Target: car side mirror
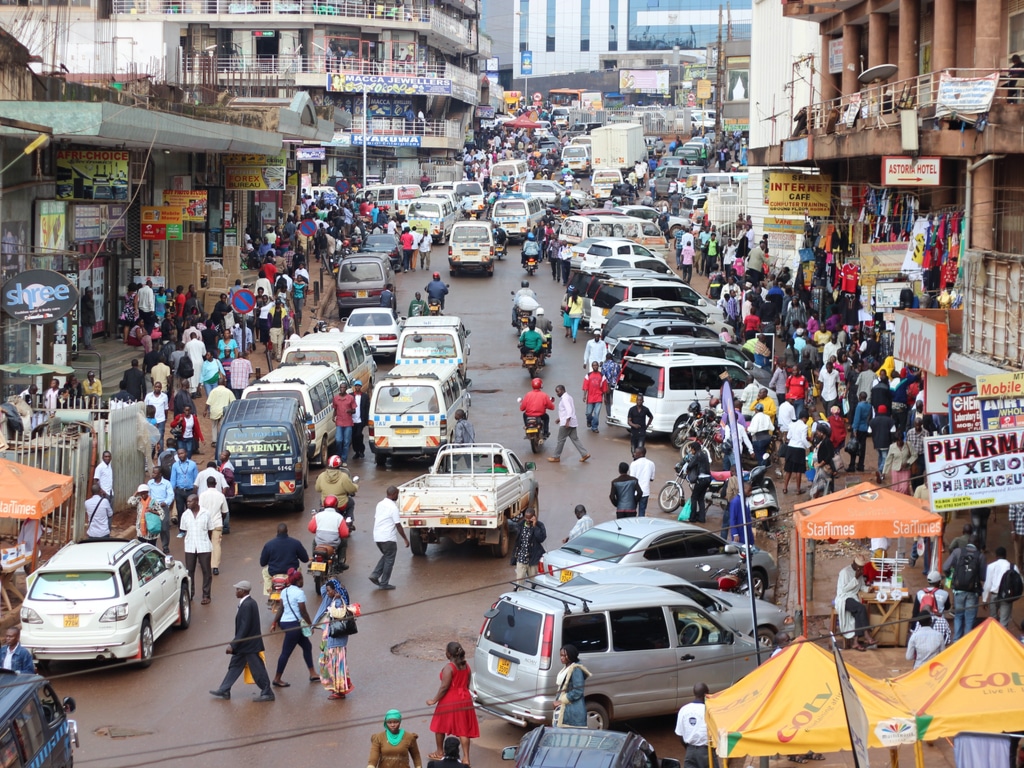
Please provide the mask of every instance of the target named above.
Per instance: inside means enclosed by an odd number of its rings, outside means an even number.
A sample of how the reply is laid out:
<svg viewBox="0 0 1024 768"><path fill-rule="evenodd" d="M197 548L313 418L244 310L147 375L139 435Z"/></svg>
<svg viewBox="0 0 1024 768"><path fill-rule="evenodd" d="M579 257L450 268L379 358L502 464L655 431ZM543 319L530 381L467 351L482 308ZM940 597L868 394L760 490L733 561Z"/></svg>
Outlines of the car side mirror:
<svg viewBox="0 0 1024 768"><path fill-rule="evenodd" d="M723 644L734 644L735 636L733 632L725 629L722 633L722 640Z"/></svg>
<svg viewBox="0 0 1024 768"><path fill-rule="evenodd" d="M681 768L681 765L678 759L672 758L664 758L660 760L660 768Z"/></svg>
<svg viewBox="0 0 1024 768"><path fill-rule="evenodd" d="M69 714L74 712L76 709L76 704L75 700L71 697L65 697L62 702L64 712Z"/></svg>
<svg viewBox="0 0 1024 768"><path fill-rule="evenodd" d="M526 469L531 471L535 471L537 467L535 462L530 461L532 462L527 462L525 463L525 467Z"/></svg>
<svg viewBox="0 0 1024 768"><path fill-rule="evenodd" d="M506 761L510 761L515 760L517 755L518 747L514 746L510 746L502 749L501 754L502 760Z"/></svg>
<svg viewBox="0 0 1024 768"><path fill-rule="evenodd" d="M727 544L723 549L724 554L735 554L739 552L738 548L732 544Z"/></svg>

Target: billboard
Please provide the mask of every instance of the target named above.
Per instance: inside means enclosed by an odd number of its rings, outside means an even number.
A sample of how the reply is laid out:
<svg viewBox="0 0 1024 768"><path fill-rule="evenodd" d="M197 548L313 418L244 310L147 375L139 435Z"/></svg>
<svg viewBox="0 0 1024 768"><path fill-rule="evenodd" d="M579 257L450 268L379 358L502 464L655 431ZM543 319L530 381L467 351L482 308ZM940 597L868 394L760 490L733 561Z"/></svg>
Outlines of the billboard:
<svg viewBox="0 0 1024 768"><path fill-rule="evenodd" d="M767 191L767 203L770 213L777 216L784 215L802 217L806 214L812 216L826 217L830 215L831 205L831 177L827 175L813 175L773 171L768 174Z"/></svg>
<svg viewBox="0 0 1024 768"><path fill-rule="evenodd" d="M625 94L646 94L667 96L669 92L669 70L619 70L619 92Z"/></svg>
<svg viewBox="0 0 1024 768"><path fill-rule="evenodd" d="M41 200L36 202L36 221L35 244L40 251L63 251L67 249L67 203L60 201L53 201Z"/></svg>
<svg viewBox="0 0 1024 768"><path fill-rule="evenodd" d="M926 438L924 450L932 510L939 513L982 507L1024 502L1024 429L1018 428L992 432L987 431L930 437Z"/></svg>
<svg viewBox="0 0 1024 768"><path fill-rule="evenodd" d="M521 59L520 74L524 76L533 75L533 55L531 50L523 50L521 53Z"/></svg>
<svg viewBox="0 0 1024 768"><path fill-rule="evenodd" d="M164 206L175 208L182 211L182 221L205 222L207 214L207 190L164 190L162 194Z"/></svg>
<svg viewBox="0 0 1024 768"><path fill-rule="evenodd" d="M327 74L326 87L327 92L343 92L402 95L439 95L450 96L452 92L451 80L442 78L407 76L393 76L346 74Z"/></svg>
<svg viewBox="0 0 1024 768"><path fill-rule="evenodd" d="M74 243L97 242L105 238L116 239L125 238L127 229L125 216L126 204L73 204L71 208L71 238Z"/></svg>
<svg viewBox="0 0 1024 768"><path fill-rule="evenodd" d="M129 200L129 152L125 150L58 150L56 154L56 173L57 187L56 198L60 200L76 199L81 200Z"/></svg>

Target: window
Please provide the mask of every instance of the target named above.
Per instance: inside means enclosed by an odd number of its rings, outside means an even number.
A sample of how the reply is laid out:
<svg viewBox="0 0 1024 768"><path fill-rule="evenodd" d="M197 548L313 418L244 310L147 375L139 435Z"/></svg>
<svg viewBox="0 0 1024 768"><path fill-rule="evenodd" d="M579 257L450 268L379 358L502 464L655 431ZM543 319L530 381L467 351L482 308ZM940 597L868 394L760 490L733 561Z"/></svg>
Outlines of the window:
<svg viewBox="0 0 1024 768"><path fill-rule="evenodd" d="M519 46L520 52L529 50L529 0L520 0L519 7L519 21L520 25L519 36L520 41Z"/></svg>
<svg viewBox="0 0 1024 768"><path fill-rule="evenodd" d="M8 729L0 733L0 768L14 768L22 765L18 752L17 744L12 730Z"/></svg>
<svg viewBox="0 0 1024 768"><path fill-rule="evenodd" d="M547 0L546 15L546 52L553 52L557 49L555 43L556 39L555 35L556 31L556 4L557 0Z"/></svg>
<svg viewBox="0 0 1024 768"><path fill-rule="evenodd" d="M692 558L721 554L725 545L723 540L711 534L697 534L695 535L688 535L685 540L688 556Z"/></svg>
<svg viewBox="0 0 1024 768"><path fill-rule="evenodd" d="M165 565L163 557L156 549L145 549L138 552L133 556L140 586L148 583L165 571Z"/></svg>
<svg viewBox="0 0 1024 768"><path fill-rule="evenodd" d="M581 9L580 48L581 52L586 52L590 50L590 22L591 4L590 0L581 0Z"/></svg>
<svg viewBox="0 0 1024 768"><path fill-rule="evenodd" d="M610 612L612 632L613 650L623 652L669 648L667 629L663 609L659 606L655 607L624 610Z"/></svg>
<svg viewBox="0 0 1024 768"><path fill-rule="evenodd" d="M621 378L618 384L618 390L631 394L642 394L646 397L659 397L658 382L663 369L648 364L636 362L630 362L623 368Z"/></svg>
<svg viewBox="0 0 1024 768"><path fill-rule="evenodd" d="M565 551L585 556L589 560L601 560L608 563L616 563L620 561L623 555L627 554L637 542L637 538L628 536L614 531L597 528L593 528L578 536L562 547Z"/></svg>
<svg viewBox="0 0 1024 768"><path fill-rule="evenodd" d="M536 655L539 649L540 633L543 615L537 612L520 607L506 600L501 600L494 608L496 615L488 621L484 635L487 640L528 656Z"/></svg>
<svg viewBox="0 0 1024 768"><path fill-rule="evenodd" d="M608 7L608 13L610 25L609 28L609 34L608 51L618 51L617 30L616 26L619 20L619 15L618 0L609 0ZM617 62L611 62L613 70L617 68Z"/></svg>
<svg viewBox="0 0 1024 768"><path fill-rule="evenodd" d="M131 568L129 561L125 561L121 565L118 570L120 580L122 588L122 594L126 595L130 593L133 587Z"/></svg>
<svg viewBox="0 0 1024 768"><path fill-rule="evenodd" d="M683 647L703 645L712 645L725 643L726 633L706 615L697 609L690 607L672 609L673 623L679 646Z"/></svg>
<svg viewBox="0 0 1024 768"><path fill-rule="evenodd" d="M57 571L45 571L40 573L33 583L30 598L41 601L66 600L77 601L95 599L103 600L117 597L117 588L113 573L109 571L79 571L75 572Z"/></svg>
<svg viewBox="0 0 1024 768"><path fill-rule="evenodd" d="M373 411L378 414L394 415L417 414L432 414L438 412L438 398L433 386L425 385L385 385L378 388L378 395Z"/></svg>
<svg viewBox="0 0 1024 768"><path fill-rule="evenodd" d="M663 560L678 559L687 557L686 538L685 536L670 535L659 539L653 542L645 551L644 555L646 560Z"/></svg>
<svg viewBox="0 0 1024 768"><path fill-rule="evenodd" d="M1008 43L1008 54L1018 53L1024 51L1024 13L1019 13L1010 15L1009 20Z"/></svg>
<svg viewBox="0 0 1024 768"><path fill-rule="evenodd" d="M344 354L345 364L348 370L352 373L358 366L360 361L359 361L355 347L357 345L351 345L345 349Z"/></svg>
<svg viewBox="0 0 1024 768"><path fill-rule="evenodd" d="M603 612L582 614L575 614L565 617L563 621L562 640L564 644L573 644L580 653L590 653L605 652L609 649L606 616Z"/></svg>
<svg viewBox="0 0 1024 768"><path fill-rule="evenodd" d="M37 694L41 703L44 720L47 724L55 724L61 719L63 711L63 705L53 690L47 684L38 689Z"/></svg>
<svg viewBox="0 0 1024 768"><path fill-rule="evenodd" d="M37 754L44 744L43 733L43 725L35 701L30 699L24 706L19 714L15 716L13 724L18 740L25 751L26 762Z"/></svg>

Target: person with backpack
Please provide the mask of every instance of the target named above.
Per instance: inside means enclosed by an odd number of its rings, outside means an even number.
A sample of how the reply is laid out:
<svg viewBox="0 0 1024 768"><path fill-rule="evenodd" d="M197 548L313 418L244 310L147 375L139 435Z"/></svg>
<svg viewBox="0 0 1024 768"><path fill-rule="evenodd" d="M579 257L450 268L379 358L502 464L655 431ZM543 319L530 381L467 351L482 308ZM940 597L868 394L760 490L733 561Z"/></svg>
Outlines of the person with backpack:
<svg viewBox="0 0 1024 768"><path fill-rule="evenodd" d="M932 570L927 576L928 586L918 591L916 597L915 614L922 613L944 613L949 602L949 592L942 588L942 574L936 570Z"/></svg>
<svg viewBox="0 0 1024 768"><path fill-rule="evenodd" d="M954 642L958 640L973 628L977 614L979 599L981 595L986 573L986 565L982 554L978 548L976 534L972 534L966 546L955 549L943 564L943 571L951 577L951 586L953 593L954 627Z"/></svg>
<svg viewBox="0 0 1024 768"><path fill-rule="evenodd" d="M990 616L997 618L1000 624L1009 629L1012 616L1012 604L1024 594L1024 580L1015 565L1011 564L1007 558L1007 549L1001 546L995 549L996 560L987 567L981 602L988 607Z"/></svg>

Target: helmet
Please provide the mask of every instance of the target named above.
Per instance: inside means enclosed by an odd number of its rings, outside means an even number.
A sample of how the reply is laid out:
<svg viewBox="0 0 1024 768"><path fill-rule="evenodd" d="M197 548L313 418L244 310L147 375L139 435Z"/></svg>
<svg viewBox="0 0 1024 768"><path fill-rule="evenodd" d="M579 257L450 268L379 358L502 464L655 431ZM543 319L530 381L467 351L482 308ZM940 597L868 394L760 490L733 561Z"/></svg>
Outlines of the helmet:
<svg viewBox="0 0 1024 768"><path fill-rule="evenodd" d="M533 379L531 383L533 390L540 390L543 385L542 379L538 377Z"/></svg>
<svg viewBox="0 0 1024 768"><path fill-rule="evenodd" d="M541 307L536 310L535 315L538 317L544 316L545 312L543 308Z"/></svg>
<svg viewBox="0 0 1024 768"><path fill-rule="evenodd" d="M521 282L521 288L528 288L529 286L529 282L525 280L524 280L522 281Z"/></svg>
<svg viewBox="0 0 1024 768"><path fill-rule="evenodd" d="M342 463L339 456L335 455L330 457L328 461L328 468L340 468Z"/></svg>
<svg viewBox="0 0 1024 768"><path fill-rule="evenodd" d="M535 236L532 232L527 234L527 240L528 240L532 241L535 240Z"/></svg>
<svg viewBox="0 0 1024 768"><path fill-rule="evenodd" d="M440 279L440 273L438 272L434 272L433 275L433 279Z"/></svg>
<svg viewBox="0 0 1024 768"><path fill-rule="evenodd" d="M330 495L324 498L323 503L324 508L334 508L336 509L338 505L338 501L337 497L333 495Z"/></svg>
<svg viewBox="0 0 1024 768"><path fill-rule="evenodd" d="M697 401L693 401L688 408L689 414L695 415L699 414L702 410L700 405Z"/></svg>

